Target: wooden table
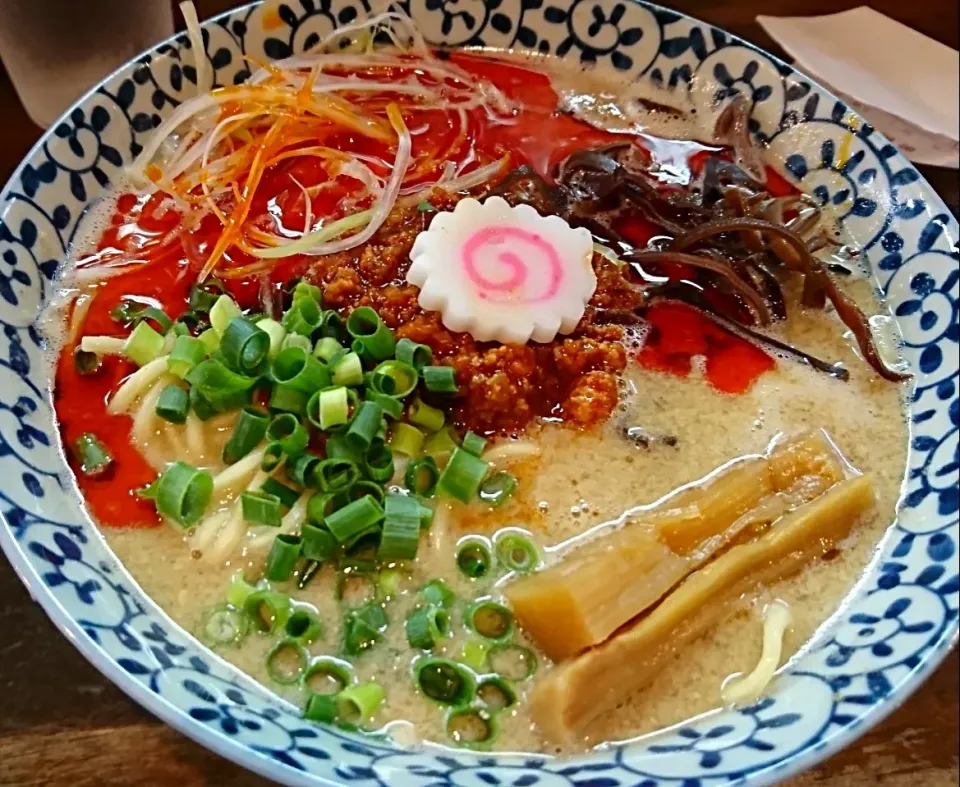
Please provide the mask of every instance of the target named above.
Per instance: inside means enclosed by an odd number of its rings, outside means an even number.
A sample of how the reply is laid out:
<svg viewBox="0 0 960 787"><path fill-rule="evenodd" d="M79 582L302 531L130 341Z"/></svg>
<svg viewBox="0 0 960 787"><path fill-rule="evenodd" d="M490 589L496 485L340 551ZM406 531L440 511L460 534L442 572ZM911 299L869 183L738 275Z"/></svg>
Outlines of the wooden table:
<svg viewBox="0 0 960 787"><path fill-rule="evenodd" d="M0 560L0 786L5 787L201 787L253 787L267 782L216 756L164 725L125 696L80 656L33 603L5 560ZM944 787L958 783L958 656L955 650L938 672L897 712L851 747L791 783L792 787L850 787L873 784L889 787ZM796 15L828 13L861 4L850 0L673 0L674 7L737 33L774 52L777 48L754 22L756 14ZM879 10L957 49L958 11L956 0L874 0L871 4ZM5 74L0 70L0 182L4 182L40 133L24 113ZM957 172L921 167L923 174L957 214L959 201ZM229 0L195 0L202 18L234 6Z"/></svg>

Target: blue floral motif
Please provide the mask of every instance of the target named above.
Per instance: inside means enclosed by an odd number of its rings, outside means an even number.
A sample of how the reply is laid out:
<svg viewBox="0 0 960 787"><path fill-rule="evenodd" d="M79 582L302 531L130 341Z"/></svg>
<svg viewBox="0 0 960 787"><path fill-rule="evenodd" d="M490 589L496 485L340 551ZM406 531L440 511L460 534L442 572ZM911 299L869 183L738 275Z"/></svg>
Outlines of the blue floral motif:
<svg viewBox="0 0 960 787"><path fill-rule="evenodd" d="M58 449L36 320L81 217L166 116L197 89L196 51L182 34L119 70L55 124L0 195L0 353L0 544L37 599L87 656L137 700L193 737L279 782L401 787L705 787L770 780L807 766L854 738L858 726L927 676L957 636L960 575L958 344L960 285L957 224L911 165L881 135L808 79L734 37L667 10L624 0L519 0L407 0L401 4L435 44L513 47L611 66L627 80L643 77L689 92L696 107L708 110L738 94L752 102L751 128L808 192L840 211L843 229L866 250L878 287L886 294L916 378L909 407L912 435L906 495L879 562L811 650L780 675L771 696L747 709L715 712L678 728L572 759L478 755L435 747L409 752L375 736L359 736L306 723L294 709L210 654L164 615L127 577L83 513ZM339 27L373 12L370 0L291 0L275 5L279 23L264 24L262 5L243 7L205 25L203 47L216 86L240 83L249 76L248 62L300 53Z"/></svg>

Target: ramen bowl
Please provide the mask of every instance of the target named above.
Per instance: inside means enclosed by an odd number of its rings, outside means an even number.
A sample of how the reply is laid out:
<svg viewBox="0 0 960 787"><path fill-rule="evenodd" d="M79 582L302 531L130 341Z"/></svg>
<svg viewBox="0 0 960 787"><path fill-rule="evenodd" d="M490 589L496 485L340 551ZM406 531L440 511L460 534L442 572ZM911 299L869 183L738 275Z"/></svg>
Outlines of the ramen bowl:
<svg viewBox="0 0 960 787"><path fill-rule="evenodd" d="M218 657L172 621L137 585L85 514L60 446L51 404L51 369L38 325L39 314L57 289L57 275L82 217L139 153L149 134L196 90L195 54L186 35L169 40L121 69L81 99L36 145L0 197L0 316L6 341L0 366L1 544L16 571L57 626L98 669L144 707L204 746L279 783L305 785L607 787L770 783L809 767L851 742L893 710L935 669L957 638L958 580L957 444L960 415L958 392L958 225L942 202L897 149L835 97L785 64L726 33L655 5L613 0L576 1L566 7L525 2L509 9L494 2L411 2L408 12L429 43L451 47L513 48L606 67L625 83L647 81L684 92L700 110L739 95L750 105L750 129L806 193L834 207L845 232L865 251L875 286L891 308L913 378L909 402L909 459L898 511L868 569L836 613L780 674L769 696L743 709L714 711L659 732L571 757L477 753L432 745L412 747L305 722L298 711ZM367 4L338 0L321 4L305 1L268 12L255 3L205 23L205 55L218 85L235 85L250 76L248 63L282 58L307 50L329 32L369 14Z"/></svg>

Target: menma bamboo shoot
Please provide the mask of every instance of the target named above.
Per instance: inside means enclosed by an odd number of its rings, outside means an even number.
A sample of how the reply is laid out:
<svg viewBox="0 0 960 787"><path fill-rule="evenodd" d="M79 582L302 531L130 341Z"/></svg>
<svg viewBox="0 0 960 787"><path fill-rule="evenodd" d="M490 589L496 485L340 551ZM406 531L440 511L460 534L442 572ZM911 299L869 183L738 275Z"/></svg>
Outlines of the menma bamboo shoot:
<svg viewBox="0 0 960 787"><path fill-rule="evenodd" d="M675 652L735 611L740 597L761 585L788 577L835 547L873 503L872 479L862 475L837 484L820 497L786 515L759 539L734 547L687 578L653 610L604 643L565 664L559 665L544 677L533 693L531 706L534 720L549 739L566 741L580 733L589 722L624 699L629 694L647 685Z"/></svg>
<svg viewBox="0 0 960 787"><path fill-rule="evenodd" d="M663 597L678 582L735 539L743 529L761 524L747 515L751 510L770 510L767 523L780 516L773 506L757 507L805 477L817 476L819 489L839 481L844 470L834 449L821 432L788 442L772 451L770 456L745 459L703 485L684 490L655 511L578 549L550 568L511 583L505 592L519 622L547 655L556 661L572 656L600 642Z"/></svg>

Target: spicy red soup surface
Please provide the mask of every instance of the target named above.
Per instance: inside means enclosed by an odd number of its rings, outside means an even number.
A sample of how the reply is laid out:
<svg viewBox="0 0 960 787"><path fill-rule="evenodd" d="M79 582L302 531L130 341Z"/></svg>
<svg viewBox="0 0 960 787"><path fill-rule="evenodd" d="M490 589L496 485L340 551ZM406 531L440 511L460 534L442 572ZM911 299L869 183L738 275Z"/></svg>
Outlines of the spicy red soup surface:
<svg viewBox="0 0 960 787"><path fill-rule="evenodd" d="M632 309L639 305L638 295L609 260L595 254L598 287L577 332L549 343L511 346L479 342L443 327L438 314L419 309L416 288L404 281L413 240L429 223L434 211L450 208L458 198L434 190L429 211L418 207L396 208L371 241L353 250L320 257L292 256L247 276L243 270L263 263L234 246L224 255L229 265L223 279L228 291L245 308L259 308L264 286L278 296L284 283L300 275L324 286L324 307L347 311L364 304L374 307L397 335L430 345L439 361L457 369L459 392L454 414L458 425L484 434L518 432L537 416L552 416L578 427L591 427L608 418L618 401L617 376L627 364L619 327L593 324L595 308ZM109 314L125 297L159 306L174 320L187 309L190 290L224 229L218 218L209 214L197 223L185 222L161 195L148 198L123 193L94 256L104 263L121 254L141 258L148 263L100 283L77 335L124 335L125 331ZM511 124L492 124L481 108L468 111L466 126L451 112L418 112L418 145L427 145L437 163L471 146L478 160L492 161L506 157L508 170L525 163L547 176L570 152L623 140L622 136L602 131L557 110L557 97L546 75L512 63L457 53L450 57L459 67L490 81L522 105ZM107 475L94 478L78 473L79 485L95 518L106 527L157 524L154 506L134 493L157 476L130 441L131 418L106 414L108 397L136 367L121 358L107 357L96 375L79 375L74 364L75 342L63 348L57 372L54 398L63 439L68 448L85 432L94 432L116 459ZM774 364L769 356L684 306L663 305L650 310L651 339L637 358L645 368L684 376L690 373L693 355L706 357L706 377L719 391L741 393ZM256 189L249 212L292 229L303 228L305 217L300 187L323 186L313 204L314 218L332 215L356 192L357 181L345 176L331 179L318 157L290 157L266 169ZM340 133L321 140L328 147L386 161L392 157L368 139ZM434 182L441 167L428 156L411 168L413 183ZM642 246L657 230L638 219L624 234ZM351 204L356 211L370 206L361 200Z"/></svg>

